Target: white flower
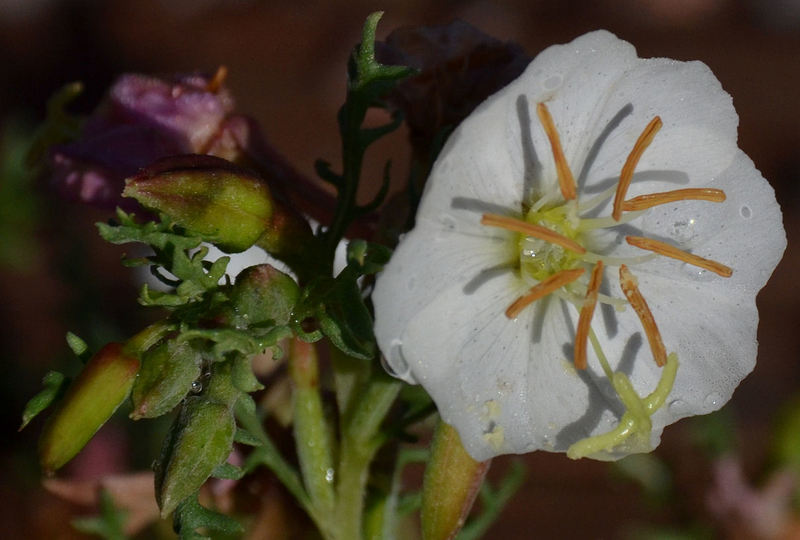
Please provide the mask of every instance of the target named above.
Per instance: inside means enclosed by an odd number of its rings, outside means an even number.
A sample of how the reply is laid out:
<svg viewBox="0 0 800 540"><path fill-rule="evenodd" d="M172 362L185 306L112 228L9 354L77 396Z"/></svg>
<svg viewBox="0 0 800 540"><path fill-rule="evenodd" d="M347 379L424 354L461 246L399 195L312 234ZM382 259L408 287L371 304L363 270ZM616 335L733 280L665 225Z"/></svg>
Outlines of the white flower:
<svg viewBox="0 0 800 540"><path fill-rule="evenodd" d="M405 236L377 282L374 295L377 341L396 377L423 385L436 403L444 421L456 427L467 450L476 460L542 449L610 460L657 446L663 427L683 417L718 410L756 363L756 296L782 255L786 240L773 190L736 145L738 120L730 98L704 63L638 58L632 46L601 30L543 51L519 78L480 105L449 138L430 175L413 230Z"/></svg>

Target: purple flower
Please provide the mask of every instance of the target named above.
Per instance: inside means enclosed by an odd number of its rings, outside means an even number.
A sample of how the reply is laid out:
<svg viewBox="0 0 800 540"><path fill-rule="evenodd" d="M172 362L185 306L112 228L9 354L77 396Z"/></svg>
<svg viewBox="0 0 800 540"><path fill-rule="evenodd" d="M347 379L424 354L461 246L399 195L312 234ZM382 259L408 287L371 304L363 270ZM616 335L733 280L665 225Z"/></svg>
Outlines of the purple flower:
<svg viewBox="0 0 800 540"><path fill-rule="evenodd" d="M199 75L185 75L162 79L133 74L123 75L114 83L105 99L85 123L81 137L72 143L56 146L50 151L54 185L68 197L93 204L112 207L120 203L124 179L138 172L140 168L160 158L171 155L192 153L205 154L211 149L223 151L227 159L235 157L230 141L227 146L219 142L225 139L224 131L233 108L233 101L226 89L222 87L225 71L222 67L214 77Z"/></svg>

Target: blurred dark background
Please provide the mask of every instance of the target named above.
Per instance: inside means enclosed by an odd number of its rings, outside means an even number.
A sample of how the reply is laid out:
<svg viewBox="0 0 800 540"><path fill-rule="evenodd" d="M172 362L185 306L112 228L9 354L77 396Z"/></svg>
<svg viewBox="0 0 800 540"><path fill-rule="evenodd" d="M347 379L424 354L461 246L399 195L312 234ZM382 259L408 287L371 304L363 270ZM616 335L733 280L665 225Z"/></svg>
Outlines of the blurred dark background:
<svg viewBox="0 0 800 540"><path fill-rule="evenodd" d="M800 393L800 332L798 326L800 256L792 249L800 234L800 0L570 0L462 1L348 2L227 0L0 0L0 126L5 149L43 119L45 100L64 83L81 79L86 89L74 107L88 113L118 73L126 72L165 73L229 67L228 84L241 110L260 120L270 141L301 171L312 176L314 159L321 157L337 165L339 146L335 116L344 96L346 60L367 14L378 9L387 11L379 26L379 39L398 26L446 24L457 17L502 40L516 41L532 56L549 44L566 42L587 31L604 27L636 45L640 55L702 61L709 65L733 99L740 117L740 145L775 188L783 212L790 248L760 297L759 360L754 373L744 381L727 409L736 426L737 447L746 471L757 483L768 464L773 422L787 402ZM64 503L41 488L34 453L41 420L17 435L19 414L47 369L75 370L78 364L68 356L63 335L72 329L95 347L136 330L146 316L135 304L136 289L118 263L121 250L98 241L92 222L105 219L108 214L59 201L40 183L10 189L5 177L0 182L0 224L0 336L3 449L0 458L0 530L5 538L73 538L68 519L88 509ZM529 472L525 484L490 533L489 538L632 538L651 527L673 530L691 529L707 500L712 473L696 446L697 424L687 420L667 429L658 455L670 468L674 491L668 500L644 497L642 487L606 464L568 461L565 456L539 453L524 457ZM81 474L101 474L148 466L160 443L121 431L108 443L141 450L141 461L126 462L127 452L100 452L105 458ZM367 165L377 169L387 153L396 159L395 178L402 178L409 151L401 132L372 150L377 157ZM711 534L721 534L725 526L715 523ZM508 460L498 460L497 469L506 467Z"/></svg>

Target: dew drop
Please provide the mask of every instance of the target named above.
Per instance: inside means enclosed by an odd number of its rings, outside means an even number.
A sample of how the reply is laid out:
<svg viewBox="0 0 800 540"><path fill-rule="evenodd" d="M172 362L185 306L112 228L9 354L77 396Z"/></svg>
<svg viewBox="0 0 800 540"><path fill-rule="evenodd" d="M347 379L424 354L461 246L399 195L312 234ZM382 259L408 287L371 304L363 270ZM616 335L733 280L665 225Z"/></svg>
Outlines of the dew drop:
<svg viewBox="0 0 800 540"><path fill-rule="evenodd" d="M413 379L410 375L410 369L402 351L402 342L398 339L396 339L391 342L389 352L389 359L382 357L381 362L385 370L392 376L408 381Z"/></svg>
<svg viewBox="0 0 800 540"><path fill-rule="evenodd" d="M705 402L706 406L716 409L720 406L722 399L720 395L716 392L712 392L705 398Z"/></svg>
<svg viewBox="0 0 800 540"><path fill-rule="evenodd" d="M191 392L195 394L201 393L203 389L203 385L201 381L196 380L191 383Z"/></svg>
<svg viewBox="0 0 800 540"><path fill-rule="evenodd" d="M558 89L561 85L563 81L563 77L560 73L549 77L543 82L544 89L548 91L552 91Z"/></svg>
<svg viewBox="0 0 800 540"><path fill-rule="evenodd" d="M455 231L457 227L456 224L456 220L451 216L447 214L443 214L441 218L441 223L445 231L451 232Z"/></svg>
<svg viewBox="0 0 800 540"><path fill-rule="evenodd" d="M682 416L687 414L689 410L688 406L686 402L680 399L676 399L671 401L668 406L670 413L676 416Z"/></svg>
<svg viewBox="0 0 800 540"><path fill-rule="evenodd" d="M716 275L708 270L689 264L685 263L682 266L685 274L690 277L693 281L702 282L709 282L715 279Z"/></svg>
<svg viewBox="0 0 800 540"><path fill-rule="evenodd" d="M740 207L740 215L744 218L749 220L752 216L752 211L750 207L746 205L744 205Z"/></svg>
<svg viewBox="0 0 800 540"><path fill-rule="evenodd" d="M669 234L679 243L686 243L692 240L695 236L695 230L696 220L692 218L692 219L677 221L673 224Z"/></svg>
<svg viewBox="0 0 800 540"><path fill-rule="evenodd" d="M333 483L335 473L333 468L328 468L325 473L325 478L326 482L331 483Z"/></svg>

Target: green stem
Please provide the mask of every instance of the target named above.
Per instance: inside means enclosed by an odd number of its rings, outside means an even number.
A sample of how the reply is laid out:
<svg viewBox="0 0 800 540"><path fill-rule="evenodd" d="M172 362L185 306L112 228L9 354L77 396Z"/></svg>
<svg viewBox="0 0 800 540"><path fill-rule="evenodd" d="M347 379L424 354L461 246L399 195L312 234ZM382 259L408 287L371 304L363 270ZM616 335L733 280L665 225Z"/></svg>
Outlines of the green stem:
<svg viewBox="0 0 800 540"><path fill-rule="evenodd" d="M379 428L401 388L402 383L392 379L376 368L361 393L361 397L354 409L342 419L342 438L338 471L336 518L337 531L334 537L338 540L357 540L363 537L362 522L366 482L371 461L380 445Z"/></svg>
<svg viewBox="0 0 800 540"><path fill-rule="evenodd" d="M333 453L329 427L324 414L319 388L319 377L316 351L313 345L295 338L289 343L288 372L293 384L293 426L298 458L303 479L313 505L322 516L326 517L326 521L331 521L334 504L333 477Z"/></svg>
<svg viewBox="0 0 800 540"><path fill-rule="evenodd" d="M240 401L235 408L236 416L240 425L257 439L260 444L249 457L248 461L262 464L272 471L278 479L295 498L300 506L305 510L319 528L323 531L326 524L316 512L297 472L283 457L273 443L263 428L261 421L255 413L242 406Z"/></svg>
<svg viewBox="0 0 800 540"><path fill-rule="evenodd" d="M332 263L337 245L344 235L354 210L358 185L362 167L363 153L360 142L359 130L366 113L366 108L360 99L354 99L349 95L340 112L340 129L342 141L342 175L337 202L337 206L332 223L326 233L325 246L326 259Z"/></svg>

